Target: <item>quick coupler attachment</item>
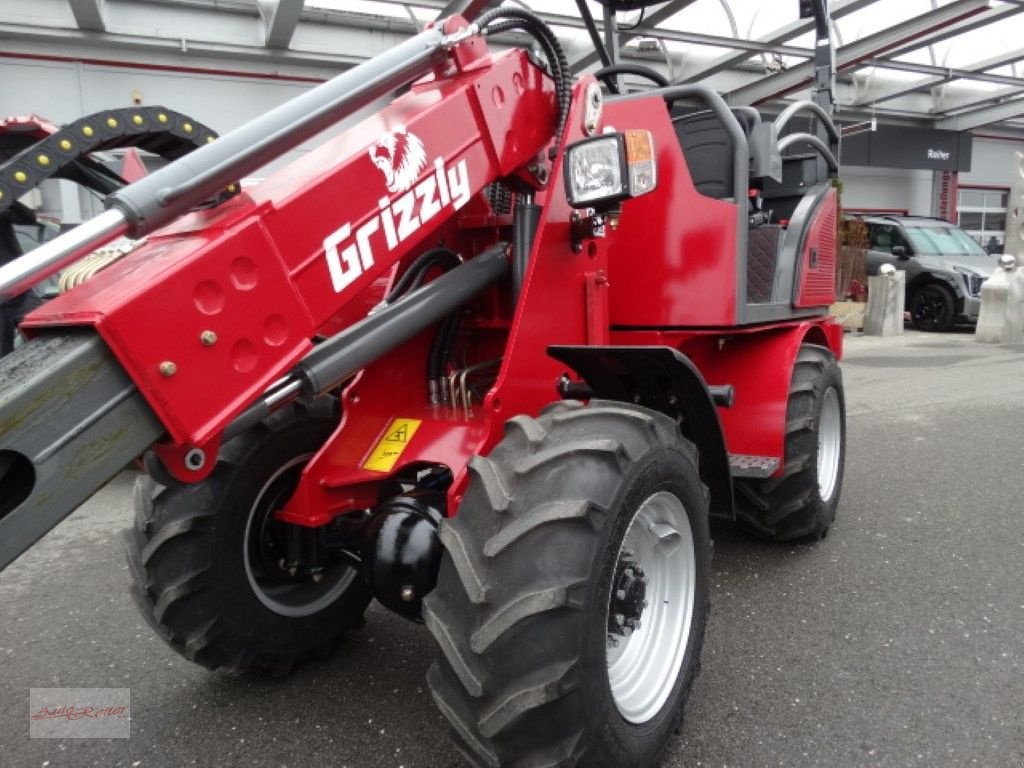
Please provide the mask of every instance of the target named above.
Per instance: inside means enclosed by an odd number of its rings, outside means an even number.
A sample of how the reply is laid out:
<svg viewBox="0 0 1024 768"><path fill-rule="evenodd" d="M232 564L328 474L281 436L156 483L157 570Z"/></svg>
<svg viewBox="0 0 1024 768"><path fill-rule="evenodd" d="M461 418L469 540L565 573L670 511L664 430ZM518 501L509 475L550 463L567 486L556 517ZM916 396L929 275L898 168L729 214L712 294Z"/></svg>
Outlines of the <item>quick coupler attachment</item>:
<svg viewBox="0 0 1024 768"><path fill-rule="evenodd" d="M101 339L93 331L66 331L34 339L0 361L0 567L1 571L163 435L163 427Z"/></svg>

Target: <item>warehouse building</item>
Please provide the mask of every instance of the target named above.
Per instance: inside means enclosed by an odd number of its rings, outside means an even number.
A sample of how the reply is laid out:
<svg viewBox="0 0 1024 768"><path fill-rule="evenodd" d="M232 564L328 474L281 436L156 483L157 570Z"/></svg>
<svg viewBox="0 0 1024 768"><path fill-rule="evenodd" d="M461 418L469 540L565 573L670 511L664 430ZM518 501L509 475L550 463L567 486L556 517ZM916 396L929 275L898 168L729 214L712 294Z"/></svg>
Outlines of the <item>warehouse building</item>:
<svg viewBox="0 0 1024 768"><path fill-rule="evenodd" d="M355 0L7 0L0 9L0 117L34 114L60 125L100 110L135 105L162 105L188 115L222 133L351 66L395 45L449 9L442 0L408 3ZM947 3L839 0L831 5L838 77L835 86L838 119L847 127L843 150L844 207L851 212L933 215L957 222L988 249L1003 250L1017 222L1010 200L1019 171L1024 129L1024 78L1017 75L1024 52L1024 5L1000 0L955 0ZM626 57L659 70L674 82L703 82L724 93L732 105L752 104L770 113L808 91L811 75L812 20L798 17L796 0L776 15L754 0L675 0L622 26ZM600 65L571 0L532 0L531 4L558 32L578 73ZM44 186L37 204L63 223L75 222L99 210L93 195Z"/></svg>

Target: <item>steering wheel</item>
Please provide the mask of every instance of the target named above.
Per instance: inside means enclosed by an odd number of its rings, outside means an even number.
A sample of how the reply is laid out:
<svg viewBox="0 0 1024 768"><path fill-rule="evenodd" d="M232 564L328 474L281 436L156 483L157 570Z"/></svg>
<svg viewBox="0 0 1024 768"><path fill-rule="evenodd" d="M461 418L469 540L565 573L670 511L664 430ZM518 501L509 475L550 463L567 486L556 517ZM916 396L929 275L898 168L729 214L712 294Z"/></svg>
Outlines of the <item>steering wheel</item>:
<svg viewBox="0 0 1024 768"><path fill-rule="evenodd" d="M666 88L671 85L666 78L654 69L640 64L616 63L599 69L594 73L595 77L606 86L611 93L616 94L620 93L615 76L621 74L631 74L653 81L658 88ZM673 99L666 99L667 104L671 108Z"/></svg>

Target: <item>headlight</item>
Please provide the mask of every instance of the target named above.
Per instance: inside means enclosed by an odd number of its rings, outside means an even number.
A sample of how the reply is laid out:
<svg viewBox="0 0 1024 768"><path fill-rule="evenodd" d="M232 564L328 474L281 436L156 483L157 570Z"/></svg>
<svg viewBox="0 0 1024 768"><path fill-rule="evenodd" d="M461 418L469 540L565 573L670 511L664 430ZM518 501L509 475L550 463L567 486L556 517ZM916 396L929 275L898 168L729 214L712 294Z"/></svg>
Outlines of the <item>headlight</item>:
<svg viewBox="0 0 1024 768"><path fill-rule="evenodd" d="M979 296L981 292L981 288L987 277L986 277L966 268L955 266L953 268L962 278L965 284L968 294L972 296Z"/></svg>
<svg viewBox="0 0 1024 768"><path fill-rule="evenodd" d="M656 169L651 132L644 130L634 130L623 133L609 134L581 141L569 146L566 151L564 175L568 202L573 208L590 207L608 207L622 200L650 192L656 185Z"/></svg>

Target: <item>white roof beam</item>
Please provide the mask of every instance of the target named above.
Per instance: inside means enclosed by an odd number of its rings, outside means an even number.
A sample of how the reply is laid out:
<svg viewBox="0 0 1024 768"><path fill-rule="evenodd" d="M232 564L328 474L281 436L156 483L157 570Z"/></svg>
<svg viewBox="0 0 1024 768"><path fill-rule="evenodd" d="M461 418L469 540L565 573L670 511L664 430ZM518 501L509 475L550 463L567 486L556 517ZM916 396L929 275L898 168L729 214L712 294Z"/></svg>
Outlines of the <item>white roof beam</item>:
<svg viewBox="0 0 1024 768"><path fill-rule="evenodd" d="M871 59L861 62L861 66L872 66L885 69L917 73L939 77L948 77L952 79L964 79L1004 85L1019 85L1024 83L1024 78L1013 76L954 68L885 59Z"/></svg>
<svg viewBox="0 0 1024 768"><path fill-rule="evenodd" d="M655 29L656 25L668 19L694 2L696 0L672 0L647 16L643 25L633 30L619 30L619 41L620 47L633 38L646 36L655 37L663 36L664 30ZM572 73L578 73L599 60L596 50L588 53L572 62L570 66ZM578 24L582 27L582 22L577 20Z"/></svg>
<svg viewBox="0 0 1024 768"><path fill-rule="evenodd" d="M906 84L859 100L852 106L874 105L916 92L926 91L936 86L958 79L965 79L982 80L977 75L1024 59L1024 47L960 68L948 68L945 73L931 76L916 82ZM882 67L887 62L881 62Z"/></svg>
<svg viewBox="0 0 1024 768"><path fill-rule="evenodd" d="M102 32L106 30L103 9L104 0L69 0L69 4L78 26L81 30L88 31Z"/></svg>
<svg viewBox="0 0 1024 768"><path fill-rule="evenodd" d="M960 112L995 102L1001 102L1017 96L1024 95L1024 80L1022 85L1018 87L1011 87L987 93L980 93L970 98L950 104L940 108L933 109L932 113L939 118L948 117Z"/></svg>
<svg viewBox="0 0 1024 768"><path fill-rule="evenodd" d="M1003 5L992 8L956 23L951 24L929 36L926 44L931 44L959 36L975 29L991 25L997 22L1024 12L1024 4L1017 4L1013 5ZM888 52L887 58L895 58L919 49L922 45L916 41ZM999 0L999 2L1008 2L1008 0Z"/></svg>
<svg viewBox="0 0 1024 768"><path fill-rule="evenodd" d="M742 52L726 54L712 61L689 75L680 82L689 83L704 79L721 71L736 67L751 56L749 52ZM758 42L770 46L777 46L814 29L815 25L814 18L802 19L780 28L760 38ZM877 0L844 0L831 7L830 12L832 19L837 19L877 2Z"/></svg>
<svg viewBox="0 0 1024 768"><path fill-rule="evenodd" d="M966 131L1018 117L1024 116L1024 98L1018 98L1003 103L959 114L935 121L935 128L962 131Z"/></svg>
<svg viewBox="0 0 1024 768"><path fill-rule="evenodd" d="M288 49L302 13L304 0L258 0L258 7L265 26L265 45L270 48L281 49Z"/></svg>
<svg viewBox="0 0 1024 768"><path fill-rule="evenodd" d="M986 10L989 6L989 0L954 0L954 1L840 48L836 52L836 70L855 68L865 61L886 53L910 41L914 41L914 47L921 47L930 43L935 34L939 34L950 25ZM740 87L730 92L728 98L732 104L743 105L756 104L783 96L812 82L814 74L813 63L807 62Z"/></svg>

